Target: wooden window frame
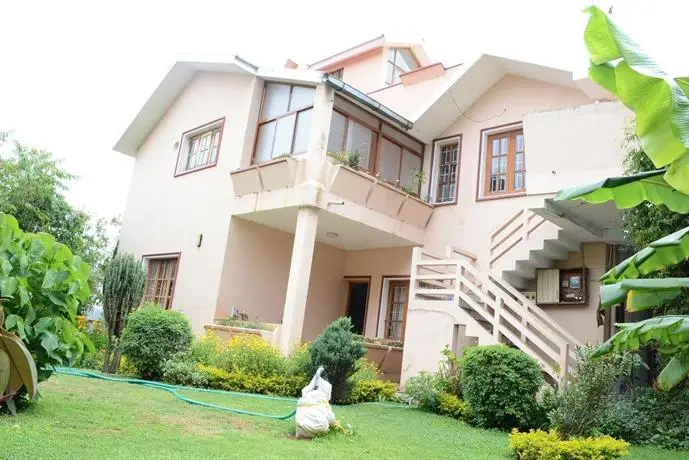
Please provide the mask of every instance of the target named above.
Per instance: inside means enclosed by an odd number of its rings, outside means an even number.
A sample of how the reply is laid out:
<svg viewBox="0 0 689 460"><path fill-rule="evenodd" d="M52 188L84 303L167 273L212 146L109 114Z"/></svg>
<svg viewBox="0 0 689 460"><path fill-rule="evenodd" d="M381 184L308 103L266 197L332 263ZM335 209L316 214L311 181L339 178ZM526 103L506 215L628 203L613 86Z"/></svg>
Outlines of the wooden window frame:
<svg viewBox="0 0 689 460"><path fill-rule="evenodd" d="M266 97L266 92L268 85L274 84L286 86L289 86L289 93L287 106L288 110L291 104L293 89L296 87L308 88L316 90L316 86L267 81L264 85L262 92L261 101L255 130L254 143L252 154L251 164L256 164L256 149L258 145L258 136L261 126L290 116L295 115L295 121L292 133L292 137L289 156L296 155L293 151L296 131L298 126L299 114L313 109L314 104L309 105L290 110L273 117L265 119L261 119L261 115L263 111ZM273 146L275 141L275 136L277 133L277 127L276 132L273 137ZM271 151L271 159L265 161L266 163L273 160ZM301 154L306 152L298 152L297 154Z"/></svg>
<svg viewBox="0 0 689 460"><path fill-rule="evenodd" d="M182 133L179 143L176 163L175 161L174 177L177 177L214 167L217 165L220 155L222 144L222 140L224 131L225 117L220 118L193 128ZM190 169L180 170L180 163L183 149L192 139L205 134L210 131L215 131L215 129L219 129L219 138L217 152L214 161Z"/></svg>
<svg viewBox="0 0 689 460"><path fill-rule="evenodd" d="M383 329L384 334L383 335L385 339L403 341L405 338L407 314L409 306L410 284L410 280L390 280L388 284L386 304L386 316ZM402 320L400 321L396 320L395 322L401 322L401 334L399 338L390 337L390 325L392 322L391 318L392 314L392 305L394 301L393 288L400 285L402 286L406 286L407 290L407 294L403 308Z"/></svg>
<svg viewBox="0 0 689 460"><path fill-rule="evenodd" d="M344 67L340 67L340 68L335 69L332 71L328 72L329 75L340 80L344 79L343 78L343 75Z"/></svg>
<svg viewBox="0 0 689 460"><path fill-rule="evenodd" d="M575 267L571 268L538 269L543 271L557 272L556 277L557 275L557 301L544 301L538 298L538 293L536 300L537 305L542 306L546 306L550 305L555 306L563 306L570 305L574 306L579 305L588 305L589 288L588 273L588 268L584 267ZM583 296L581 300L571 301L564 300L563 290L567 288L563 288L563 281L567 276L574 274L581 276L581 288ZM540 278L537 270L537 293L540 292L538 282Z"/></svg>
<svg viewBox="0 0 689 460"><path fill-rule="evenodd" d="M462 143L463 137L460 133L459 135L448 136L441 138L434 139L432 144L431 159L431 167L430 165L431 174L429 190L429 197L434 206L440 206L455 205L458 203L459 185L459 179L461 167L462 149ZM439 162L440 149L447 145L456 144L458 144L457 167L455 177L455 195L453 199L449 201L437 201L440 186L439 179L439 163L435 164L437 159Z"/></svg>
<svg viewBox="0 0 689 460"><path fill-rule="evenodd" d="M169 305L161 305L166 309L171 309L172 306L177 285L177 280L181 263L181 252L173 252L169 253L146 254L141 257L141 261L145 264L146 272L146 282L144 288L144 296L142 296L142 304L150 301L155 302L156 295L153 295L150 299L146 297L146 290L148 286L149 279L148 274L149 264L151 261L172 260L176 260L176 265L174 278L171 279L173 284L171 293L169 296ZM157 278L153 279L157 281Z"/></svg>
<svg viewBox="0 0 689 460"><path fill-rule="evenodd" d="M418 59L414 53L411 48L405 47L388 47L388 53L386 57L385 80L386 85L389 86L396 85L402 82L394 82L394 77L391 82L388 79L390 72L388 72L391 65L394 70L399 70L400 75L413 71L421 67L421 65ZM416 67L412 69L408 70L403 70L397 63L397 53L399 49L404 49L409 51L415 61ZM389 57L389 51L394 51L394 56L392 62Z"/></svg>
<svg viewBox="0 0 689 460"><path fill-rule="evenodd" d="M477 172L476 201L483 201L525 196L527 194L526 179L526 148L524 155L524 175L525 187L517 191L513 191L493 192L489 192L490 168L490 164L489 160L490 150L489 139L494 136L519 131L523 132L523 125L521 121L514 122L482 129L480 133L479 152L479 166ZM510 163L509 154L508 155L508 172L513 164ZM514 157L512 154L512 162ZM509 180L513 181L513 177ZM524 139L525 144L527 139Z"/></svg>
<svg viewBox="0 0 689 460"><path fill-rule="evenodd" d="M369 165L373 165L372 169L361 169L377 178L379 172L380 164L380 153L382 145L382 138L400 148L400 159L397 177L397 183L391 183L398 187L400 186L402 167L402 158L405 150L419 158L421 167L419 171L423 172L424 164L424 150L425 144L399 130L390 124L379 119L376 127L339 107L333 107L333 111L336 112L346 118L344 134L344 142L346 147L350 119L373 131L377 136L376 145L369 157ZM416 151L392 138L383 132L383 126L398 132L421 146L421 151ZM417 194L421 192L421 184L419 184Z"/></svg>

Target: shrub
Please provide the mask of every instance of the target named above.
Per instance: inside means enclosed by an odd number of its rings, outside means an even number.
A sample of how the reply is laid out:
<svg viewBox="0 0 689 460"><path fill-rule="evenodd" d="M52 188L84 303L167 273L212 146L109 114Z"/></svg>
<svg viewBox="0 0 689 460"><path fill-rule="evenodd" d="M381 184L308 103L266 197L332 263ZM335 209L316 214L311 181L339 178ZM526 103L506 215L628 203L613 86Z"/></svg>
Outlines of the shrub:
<svg viewBox="0 0 689 460"><path fill-rule="evenodd" d="M461 398L462 396L462 378L460 362L459 358L450 348L446 347L442 352L443 358L439 364L438 377L443 391Z"/></svg>
<svg viewBox="0 0 689 460"><path fill-rule="evenodd" d="M287 363L285 358L278 349L274 347L260 336L251 334L240 334L235 336L229 341L225 347L215 358L213 365L221 368L229 372L240 370L248 374L266 376L276 375L285 373L287 368Z"/></svg>
<svg viewBox="0 0 689 460"><path fill-rule="evenodd" d="M163 380L169 383L178 385L203 387L208 385L208 381L205 375L197 369L197 363L190 357L189 353L180 353L167 360L163 366Z"/></svg>
<svg viewBox="0 0 689 460"><path fill-rule="evenodd" d="M92 351L92 345L84 333L78 330L75 320L79 308L90 296L88 281L90 268L81 258L74 256L67 246L57 242L51 235L44 233L33 234L20 231L16 218L0 212L0 295L3 299L1 307L4 311L4 328L21 338L36 363L39 382L48 378L52 373L53 366L72 366L85 349Z"/></svg>
<svg viewBox="0 0 689 460"><path fill-rule="evenodd" d="M404 394L410 399L412 403L417 405L422 410L433 412L438 412L439 402L439 398L441 391L441 382L437 375L432 373L422 373L408 379L404 389Z"/></svg>
<svg viewBox="0 0 689 460"><path fill-rule="evenodd" d="M397 392L397 385L392 382L379 380L357 380L352 384L350 393L347 400L347 403L354 404L365 402L372 402L384 400L394 400Z"/></svg>
<svg viewBox="0 0 689 460"><path fill-rule="evenodd" d="M438 413L442 415L447 415L457 419L465 419L469 413L469 405L460 399L460 398L453 394L442 392L438 396Z"/></svg>
<svg viewBox="0 0 689 460"><path fill-rule="evenodd" d="M365 381L376 380L381 375L376 364L369 360L364 357L356 361L355 366L355 370L349 379L350 383L354 384L355 382L360 381Z"/></svg>
<svg viewBox="0 0 689 460"><path fill-rule="evenodd" d="M118 375L122 375L130 377L139 377L140 373L134 364L124 356L122 356L117 370L116 372Z"/></svg>
<svg viewBox="0 0 689 460"><path fill-rule="evenodd" d="M192 343L193 335L189 321L184 315L178 312L163 309L154 304L147 304L130 315L128 321L121 338L121 349L131 363L137 368L143 378L150 379L158 379L162 377L162 368L165 361L174 354L187 351Z"/></svg>
<svg viewBox="0 0 689 460"><path fill-rule="evenodd" d="M241 370L229 372L220 368L198 364L197 371L206 379L208 387L229 391L233 391L294 397L299 395L302 389L308 382L305 376L297 375L274 375L266 377L258 375L251 375Z"/></svg>
<svg viewBox="0 0 689 460"><path fill-rule="evenodd" d="M108 341L107 334L103 325L97 321L87 325L84 318L83 323L78 323L80 328L86 335L94 346L94 351L85 351L78 360L74 363L74 367L95 370L102 370L103 367L105 354L104 354Z"/></svg>
<svg viewBox="0 0 689 460"><path fill-rule="evenodd" d="M651 388L642 388L634 390L631 394L620 397L610 405L599 429L601 433L624 439L634 444L641 444L650 445L667 449L689 449L689 388L675 388L668 392L659 392Z"/></svg>
<svg viewBox="0 0 689 460"><path fill-rule="evenodd" d="M538 410L535 397L543 382L543 377L538 363L531 357L519 350L502 345L472 347L465 351L461 361L464 400L471 406L472 421L481 427L507 429L518 427L530 427Z"/></svg>
<svg viewBox="0 0 689 460"><path fill-rule="evenodd" d="M226 343L221 340L213 331L208 331L198 339L194 341L190 348L189 355L191 360L207 365L214 365L218 355L226 349Z"/></svg>
<svg viewBox="0 0 689 460"><path fill-rule="evenodd" d="M509 447L513 457L520 460L606 460L613 459L628 455L628 443L606 436L595 438L586 438L567 440L562 440L555 429L548 432L539 430L523 433L513 430L509 437Z"/></svg>
<svg viewBox="0 0 689 460"><path fill-rule="evenodd" d="M105 355L103 371L113 373L118 369L121 350L118 349L118 344L129 314L141 301L144 291L146 274L143 265L132 254L117 254L105 265L103 275L103 319L107 330L108 344Z"/></svg>
<svg viewBox="0 0 689 460"><path fill-rule="evenodd" d="M310 346L311 358L311 364L308 375L313 375L319 366L324 366L327 378L332 385L332 400L337 403L346 402L350 384L348 379L356 370L355 363L367 353L362 340L352 333L352 324L350 318L339 318L328 326L314 341Z"/></svg>
<svg viewBox="0 0 689 460"><path fill-rule="evenodd" d="M549 415L553 427L557 429L565 438L587 436L594 434L596 429L601 424L615 393L615 385L619 378L630 375L635 364L639 360L638 356L627 353L615 353L594 361L590 357L595 348L587 346L577 347L577 369L571 381L564 385L557 396L556 407Z"/></svg>

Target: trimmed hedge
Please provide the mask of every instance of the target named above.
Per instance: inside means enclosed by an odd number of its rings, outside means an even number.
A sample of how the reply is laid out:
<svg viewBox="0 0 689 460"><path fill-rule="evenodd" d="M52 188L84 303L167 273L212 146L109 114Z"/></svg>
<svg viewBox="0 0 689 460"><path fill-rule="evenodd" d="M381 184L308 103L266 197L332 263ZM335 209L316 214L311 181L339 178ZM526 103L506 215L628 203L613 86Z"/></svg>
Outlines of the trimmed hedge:
<svg viewBox="0 0 689 460"><path fill-rule="evenodd" d="M378 380L358 380L352 384L350 393L347 399L347 403L354 404L365 402L373 402L383 400L394 400L397 390L397 385L391 382Z"/></svg>
<svg viewBox="0 0 689 460"><path fill-rule="evenodd" d="M514 429L509 436L509 448L514 459L526 460L609 460L618 458L629 454L627 442L607 436L592 438L582 438L566 440L562 440L557 432L553 430L547 432L539 430L522 433Z"/></svg>
<svg viewBox="0 0 689 460"><path fill-rule="evenodd" d="M305 376L301 375L274 375L266 377L258 375L249 374L241 370L237 370L230 372L224 370L216 367L199 364L195 369L205 380L207 387L218 389L259 394L273 395L294 397L299 395L302 389L308 382Z"/></svg>

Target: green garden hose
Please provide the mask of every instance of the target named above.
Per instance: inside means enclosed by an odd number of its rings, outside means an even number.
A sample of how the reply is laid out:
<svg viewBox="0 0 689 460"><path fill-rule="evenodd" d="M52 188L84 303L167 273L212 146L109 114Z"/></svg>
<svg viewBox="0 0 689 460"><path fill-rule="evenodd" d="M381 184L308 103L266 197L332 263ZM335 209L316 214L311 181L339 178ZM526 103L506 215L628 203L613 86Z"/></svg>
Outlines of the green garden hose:
<svg viewBox="0 0 689 460"><path fill-rule="evenodd" d="M272 400L297 402L295 398L279 397L227 391L180 386L151 381L129 378L120 378L82 370L78 369L62 367L56 367L55 372L60 374L98 379L106 381L135 384L150 388L160 389L169 392L177 398L191 404L243 415L258 416L278 420L286 420L292 417L296 414L296 410L284 415L275 415L256 412L217 405L196 400L187 397L179 393L178 390L202 392L237 396Z"/></svg>

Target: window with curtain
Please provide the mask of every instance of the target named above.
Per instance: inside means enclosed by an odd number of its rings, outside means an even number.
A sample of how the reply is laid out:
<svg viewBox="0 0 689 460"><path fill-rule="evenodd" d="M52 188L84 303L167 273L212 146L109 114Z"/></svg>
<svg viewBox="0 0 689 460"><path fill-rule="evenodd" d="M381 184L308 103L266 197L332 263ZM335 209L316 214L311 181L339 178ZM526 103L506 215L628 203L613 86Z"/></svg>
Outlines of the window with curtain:
<svg viewBox="0 0 689 460"><path fill-rule="evenodd" d="M358 152L360 159L359 164L360 168L389 182L419 194L420 183L414 177L422 171L423 144L399 130L387 124L360 108L341 98L335 97L335 108L332 113L328 142L328 153L334 155L343 152L349 154Z"/></svg>
<svg viewBox="0 0 689 460"><path fill-rule="evenodd" d="M220 119L186 132L182 134L179 149L176 171L176 175L184 174L196 170L216 165L221 141L224 119Z"/></svg>
<svg viewBox="0 0 689 460"><path fill-rule="evenodd" d="M262 105L259 120L254 159L256 163L267 161L278 157L306 152L310 128L315 88L274 83L269 83L265 85Z"/></svg>
<svg viewBox="0 0 689 460"><path fill-rule="evenodd" d="M391 85L401 82L400 75L415 69L419 67L419 65L409 48L392 48L388 50L386 74L386 84Z"/></svg>
<svg viewBox="0 0 689 460"><path fill-rule="evenodd" d="M145 288L142 303L153 302L167 309L171 308L178 266L179 256L171 257L153 257L145 259L147 275Z"/></svg>
<svg viewBox="0 0 689 460"><path fill-rule="evenodd" d="M487 139L485 175L485 195L495 195L524 192L526 188L525 179L525 152L523 131L521 128L511 131L489 135Z"/></svg>

